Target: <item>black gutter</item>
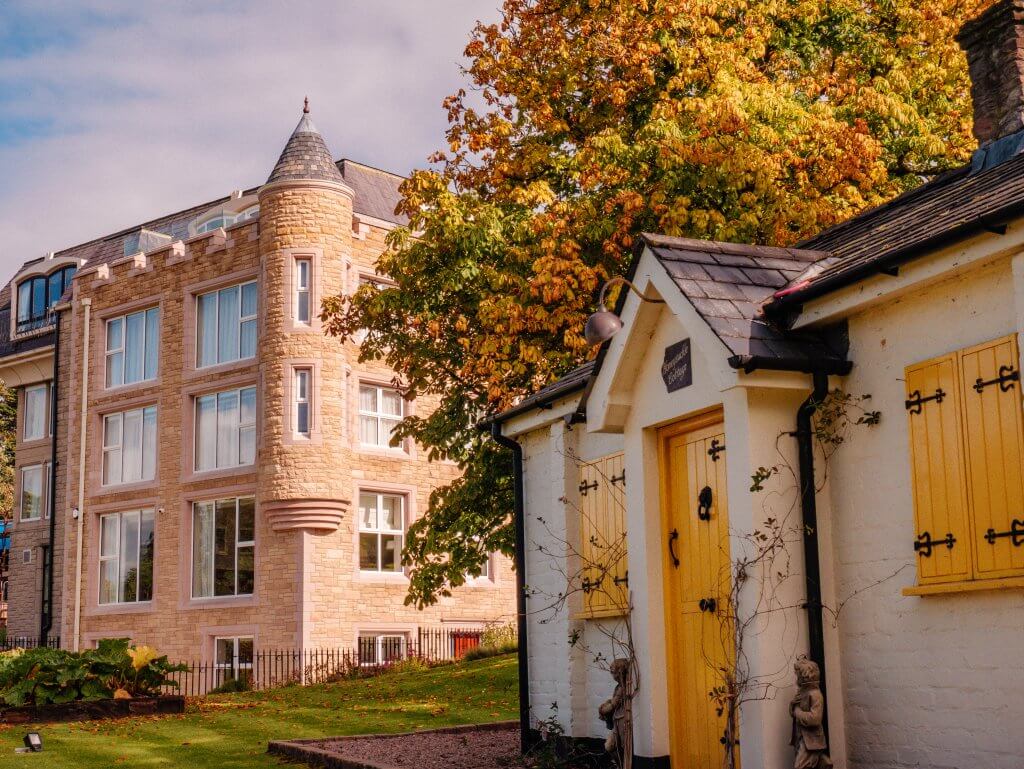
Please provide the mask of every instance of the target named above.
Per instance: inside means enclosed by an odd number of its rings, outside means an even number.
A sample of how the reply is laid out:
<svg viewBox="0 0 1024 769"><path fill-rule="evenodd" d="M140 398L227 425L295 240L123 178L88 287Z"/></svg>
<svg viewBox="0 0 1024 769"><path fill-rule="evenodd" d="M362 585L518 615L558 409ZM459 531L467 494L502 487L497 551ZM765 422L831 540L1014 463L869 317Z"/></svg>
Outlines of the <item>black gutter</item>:
<svg viewBox="0 0 1024 769"><path fill-rule="evenodd" d="M750 355L735 355L728 358L728 363L733 369L742 370L746 373L750 373L758 369L788 371L815 374L820 373L844 376L850 373L853 365L851 361L840 359L829 359L814 361L806 359L796 359L769 357Z"/></svg>
<svg viewBox="0 0 1024 769"><path fill-rule="evenodd" d="M40 645L46 646L53 623L54 557L56 525L56 486L58 459L57 443L58 427L58 398L60 339L60 316L58 312L56 319L54 334L54 352L53 375L51 389L50 418L51 440L51 462L48 495L49 524L48 545L44 566L45 572L40 607L41 612L40 623Z"/></svg>
<svg viewBox="0 0 1024 769"><path fill-rule="evenodd" d="M813 415L828 393L828 373L816 371L813 375L813 390L798 410L795 436L797 440L801 508L802 514L804 565L806 588L806 602L803 607L807 610L809 657L819 665L821 692L826 695L826 676L820 563L814 459ZM823 721L827 736L828 722L826 709Z"/></svg>
<svg viewBox="0 0 1024 769"><path fill-rule="evenodd" d="M534 744L530 726L530 716L528 638L528 628L526 612L525 531L523 464L522 445L502 434L500 423L490 422L491 437L499 444L511 450L513 456L515 550L514 560L516 580L517 620L518 642L518 681L520 736L520 747L523 754L527 754Z"/></svg>
<svg viewBox="0 0 1024 769"><path fill-rule="evenodd" d="M1024 214L1024 201L1018 201L1002 207L984 216L980 216L917 242L888 253L883 256L831 275L827 275L814 280L806 287L775 297L765 307L766 312L775 313L798 306L805 302L894 268L925 252L933 251L962 240L983 231L996 231L1009 220Z"/></svg>

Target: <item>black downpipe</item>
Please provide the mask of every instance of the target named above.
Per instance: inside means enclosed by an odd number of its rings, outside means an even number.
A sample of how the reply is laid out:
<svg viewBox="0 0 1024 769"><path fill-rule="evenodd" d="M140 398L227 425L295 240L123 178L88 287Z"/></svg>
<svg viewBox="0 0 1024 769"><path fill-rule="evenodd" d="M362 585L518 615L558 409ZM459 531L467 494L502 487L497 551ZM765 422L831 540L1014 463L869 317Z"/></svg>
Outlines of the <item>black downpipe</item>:
<svg viewBox="0 0 1024 769"><path fill-rule="evenodd" d="M40 645L47 646L53 625L53 597L56 519L56 484L58 459L57 444L58 422L58 393L60 350L60 316L58 312L54 333L54 358L50 408L51 454L50 473L47 503L49 514L48 546L44 563L45 572L40 606L41 610L40 625Z"/></svg>
<svg viewBox="0 0 1024 769"><path fill-rule="evenodd" d="M806 603L808 626L809 657L818 664L820 672L820 688L824 696L827 692L826 685L825 654L822 609L822 599L814 461L814 445L812 423L813 413L828 394L828 374L816 371L813 375L813 388L811 394L798 410L796 436L798 447L798 456L803 534L804 567L806 583ZM827 710L823 722L827 735L828 729Z"/></svg>
<svg viewBox="0 0 1024 769"><path fill-rule="evenodd" d="M497 443L511 450L513 454L515 549L514 561L516 576L517 620L518 644L518 667L519 713L521 740L521 753L526 754L533 746L530 724L530 715L526 602L525 547L524 489L523 478L523 455L522 446L517 442L501 434L501 424L491 422L491 435Z"/></svg>

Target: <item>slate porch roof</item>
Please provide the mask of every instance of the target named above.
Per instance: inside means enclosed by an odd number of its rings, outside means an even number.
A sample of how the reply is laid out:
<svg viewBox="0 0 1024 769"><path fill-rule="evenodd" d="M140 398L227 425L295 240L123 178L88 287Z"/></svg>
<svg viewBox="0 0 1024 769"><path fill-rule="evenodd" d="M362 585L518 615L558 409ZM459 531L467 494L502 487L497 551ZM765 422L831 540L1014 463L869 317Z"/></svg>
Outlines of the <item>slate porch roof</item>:
<svg viewBox="0 0 1024 769"><path fill-rule="evenodd" d="M726 243L644 234L642 239L682 293L730 352L729 363L736 368L767 366L803 371L827 369L834 373L845 373L845 351L820 334L812 332L791 332L777 326L763 315L762 304L810 266L829 255L819 251Z"/></svg>

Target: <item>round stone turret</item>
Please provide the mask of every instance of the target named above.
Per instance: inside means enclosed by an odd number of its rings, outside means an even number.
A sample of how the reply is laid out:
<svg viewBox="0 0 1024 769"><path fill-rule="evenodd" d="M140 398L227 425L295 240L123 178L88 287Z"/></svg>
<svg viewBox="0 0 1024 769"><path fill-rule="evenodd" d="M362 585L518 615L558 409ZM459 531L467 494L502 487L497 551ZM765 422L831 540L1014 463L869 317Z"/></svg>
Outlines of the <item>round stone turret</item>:
<svg viewBox="0 0 1024 769"><path fill-rule="evenodd" d="M338 170L325 143L309 117L308 104L265 185L259 191L260 210L261 296L265 319L258 349L264 400L263 432L258 492L261 507L275 531L296 530L329 533L337 530L351 501L349 453L345 438L345 359L340 341L324 335L318 315L323 297L343 292L346 260L351 254L353 193Z"/></svg>

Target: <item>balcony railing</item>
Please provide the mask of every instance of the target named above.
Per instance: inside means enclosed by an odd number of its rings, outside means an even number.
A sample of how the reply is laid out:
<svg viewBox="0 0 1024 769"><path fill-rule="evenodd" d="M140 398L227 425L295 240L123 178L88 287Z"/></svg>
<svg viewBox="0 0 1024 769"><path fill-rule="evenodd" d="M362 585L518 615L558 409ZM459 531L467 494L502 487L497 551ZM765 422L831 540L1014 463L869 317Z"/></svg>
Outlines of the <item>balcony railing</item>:
<svg viewBox="0 0 1024 769"><path fill-rule="evenodd" d="M42 317L18 320L16 326L16 333L21 334L52 326L54 322L55 317L52 313L48 313Z"/></svg>

